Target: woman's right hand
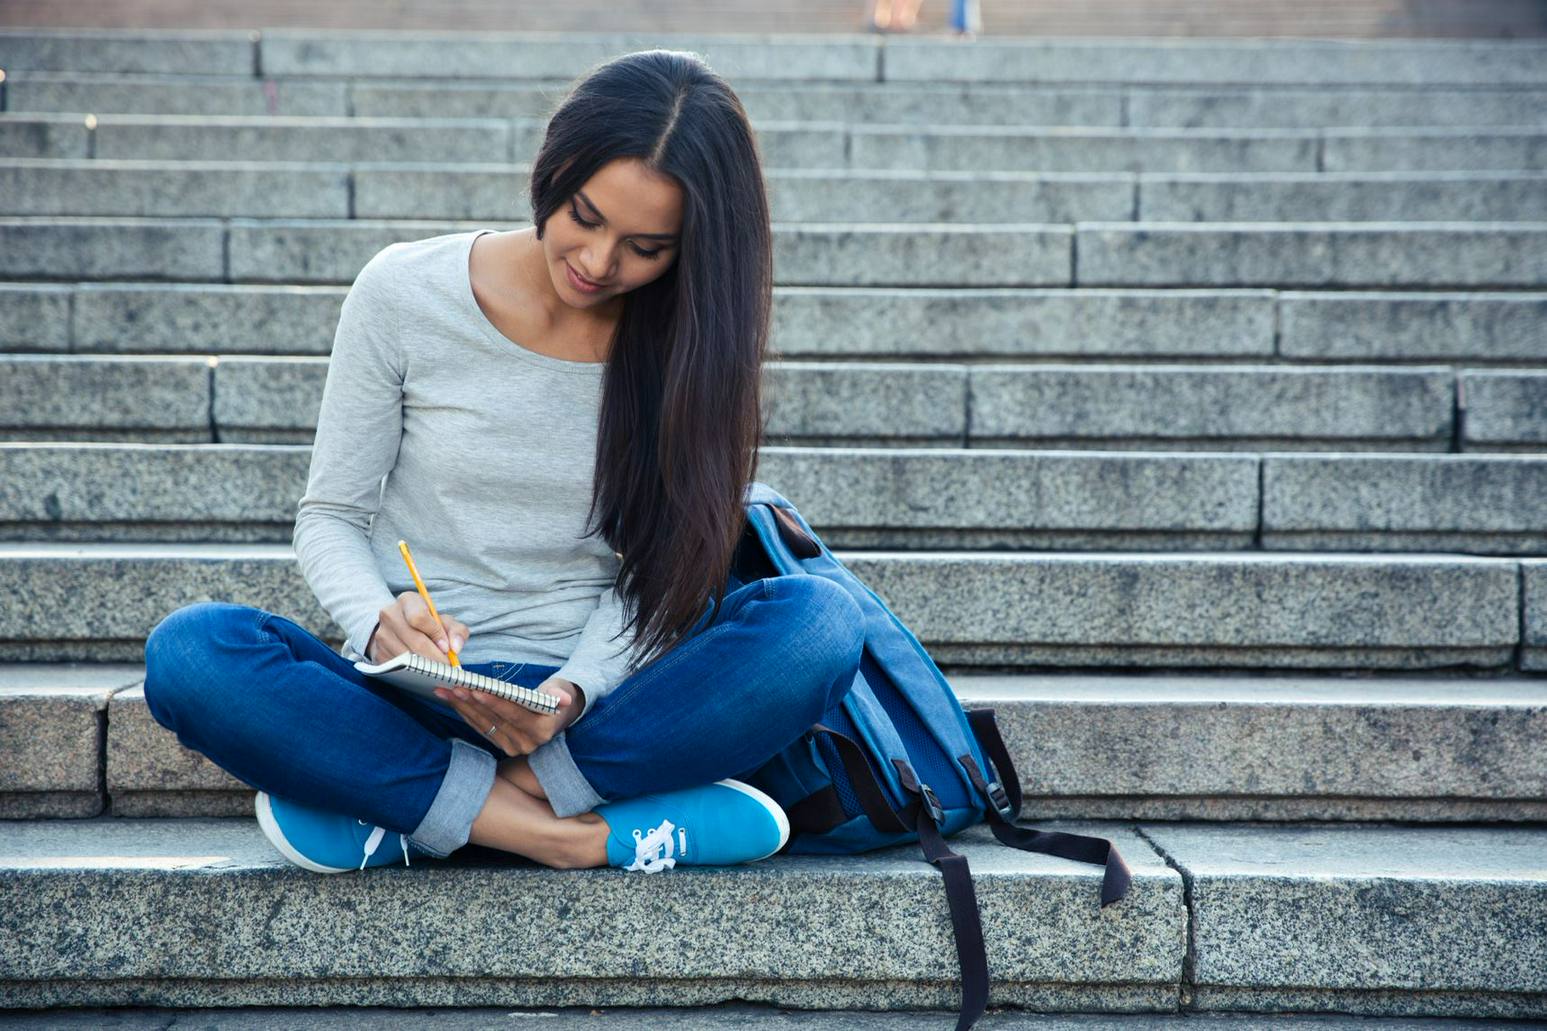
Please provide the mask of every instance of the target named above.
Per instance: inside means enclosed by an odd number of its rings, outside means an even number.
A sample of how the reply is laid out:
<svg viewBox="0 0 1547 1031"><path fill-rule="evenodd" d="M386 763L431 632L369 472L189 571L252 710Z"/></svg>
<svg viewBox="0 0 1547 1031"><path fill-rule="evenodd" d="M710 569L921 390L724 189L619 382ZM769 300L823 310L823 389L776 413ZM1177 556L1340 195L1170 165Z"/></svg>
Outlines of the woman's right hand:
<svg viewBox="0 0 1547 1031"><path fill-rule="evenodd" d="M447 648L458 651L462 649L469 635L468 626L442 612L440 617L447 634L442 633L424 600L417 591L405 591L397 596L393 603L379 610L379 622L367 647L369 661L377 663L406 651L444 663L449 663Z"/></svg>

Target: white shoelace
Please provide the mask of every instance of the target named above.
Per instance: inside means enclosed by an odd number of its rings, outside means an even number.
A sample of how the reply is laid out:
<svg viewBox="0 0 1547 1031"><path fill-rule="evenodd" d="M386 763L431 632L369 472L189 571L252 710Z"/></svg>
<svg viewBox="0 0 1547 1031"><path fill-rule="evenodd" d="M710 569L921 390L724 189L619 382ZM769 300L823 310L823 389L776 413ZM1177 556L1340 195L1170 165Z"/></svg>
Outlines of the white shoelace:
<svg viewBox="0 0 1547 1031"><path fill-rule="evenodd" d="M660 825L645 833L637 828L632 831L636 844L636 855L633 862L624 867L625 870L652 873L675 866L676 860L673 856L677 843L672 835L675 825L665 819ZM682 852L686 852L685 828L682 832Z"/></svg>
<svg viewBox="0 0 1547 1031"><path fill-rule="evenodd" d="M359 869L363 870L368 860L375 852L386 833L386 829L378 825L374 829L366 841L361 865ZM407 844L407 835L399 833L399 837L405 860L405 865L410 865ZM358 819L357 823L366 824L366 820Z"/></svg>

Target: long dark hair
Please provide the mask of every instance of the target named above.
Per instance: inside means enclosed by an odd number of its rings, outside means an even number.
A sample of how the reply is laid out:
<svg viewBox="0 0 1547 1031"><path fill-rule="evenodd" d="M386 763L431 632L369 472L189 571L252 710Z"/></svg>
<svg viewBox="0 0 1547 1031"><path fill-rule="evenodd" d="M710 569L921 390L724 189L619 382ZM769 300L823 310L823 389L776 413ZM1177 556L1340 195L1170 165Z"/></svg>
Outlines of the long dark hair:
<svg viewBox="0 0 1547 1031"><path fill-rule="evenodd" d="M744 488L755 478L762 430L761 379L772 299L772 237L760 156L746 112L730 86L694 54L656 49L626 54L597 66L575 85L552 114L531 172L530 203L539 240L550 217L603 166L618 158L634 158L680 185L684 204L676 260L662 276L626 294L604 377L592 500L585 537L601 532L621 561L617 587L633 614L635 669L659 657L692 630L712 596L717 614L744 519Z"/></svg>

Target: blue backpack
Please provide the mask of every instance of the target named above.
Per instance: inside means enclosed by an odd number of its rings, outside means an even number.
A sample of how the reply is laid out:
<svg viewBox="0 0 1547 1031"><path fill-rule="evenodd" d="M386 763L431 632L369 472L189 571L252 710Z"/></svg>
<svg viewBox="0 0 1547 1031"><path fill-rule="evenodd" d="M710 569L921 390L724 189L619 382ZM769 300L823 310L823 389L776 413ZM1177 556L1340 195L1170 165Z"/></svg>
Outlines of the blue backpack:
<svg viewBox="0 0 1547 1031"><path fill-rule="evenodd" d="M1105 867L1099 902L1103 908L1126 895L1131 872L1112 843L1103 839L1016 826L1022 800L1018 778L989 708L964 710L951 687L915 637L879 598L832 555L789 500L764 483L752 482L745 495L746 523L732 569L743 581L782 575L821 575L848 589L865 615L865 646L853 688L804 735L744 779L777 800L790 817L791 836L782 852L805 854L853 854L915 841L943 875L961 972L962 1004L957 1031L969 1030L987 1008L988 974L979 910L967 859L951 850L944 838L987 819L1000 843Z"/></svg>

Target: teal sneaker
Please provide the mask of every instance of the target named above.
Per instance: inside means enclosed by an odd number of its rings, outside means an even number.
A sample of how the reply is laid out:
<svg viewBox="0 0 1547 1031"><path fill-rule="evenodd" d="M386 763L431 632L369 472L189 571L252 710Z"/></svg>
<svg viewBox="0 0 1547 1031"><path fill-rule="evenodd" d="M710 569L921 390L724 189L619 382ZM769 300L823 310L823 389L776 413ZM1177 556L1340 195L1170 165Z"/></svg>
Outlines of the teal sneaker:
<svg viewBox="0 0 1547 1031"><path fill-rule="evenodd" d="M790 827L786 813L770 796L746 783L726 778L714 783L658 794L649 794L596 806L594 811L604 819L610 831L607 843L608 865L626 870L653 873L678 865L731 865L761 860L779 851L789 839Z"/></svg>
<svg viewBox="0 0 1547 1031"><path fill-rule="evenodd" d="M256 816L266 837L283 856L294 864L317 873L338 873L373 866L395 865L399 858L399 850L391 847L377 851L389 831L356 818L305 805L259 791L255 803ZM430 855L410 840L408 835L398 833L402 861L409 866L409 855Z"/></svg>

